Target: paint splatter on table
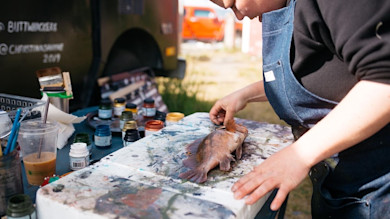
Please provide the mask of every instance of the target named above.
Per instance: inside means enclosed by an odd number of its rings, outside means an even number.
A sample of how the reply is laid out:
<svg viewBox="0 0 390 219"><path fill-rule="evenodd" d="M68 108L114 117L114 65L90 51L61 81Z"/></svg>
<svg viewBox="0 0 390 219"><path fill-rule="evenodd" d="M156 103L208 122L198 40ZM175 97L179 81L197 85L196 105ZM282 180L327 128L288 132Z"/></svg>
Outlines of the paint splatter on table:
<svg viewBox="0 0 390 219"><path fill-rule="evenodd" d="M181 163L187 157L186 150L186 145L197 139L205 136L217 127L209 121L208 113L195 113L184 118L180 123L167 127L156 133L140 140L130 146L119 150L105 157L101 161L81 170L72 173L38 190L37 195L37 205L39 218L54 218L59 216L70 218L209 218L253 218L265 202L266 196L250 207L241 200L235 200L230 189L234 182L268 157L293 141L290 128L283 126L240 119L236 119L236 122L244 125L249 129L249 134L244 143L242 159L234 163L230 172L223 172L217 169L210 171L207 182L203 184L198 184L180 179L178 175L187 170Z"/></svg>

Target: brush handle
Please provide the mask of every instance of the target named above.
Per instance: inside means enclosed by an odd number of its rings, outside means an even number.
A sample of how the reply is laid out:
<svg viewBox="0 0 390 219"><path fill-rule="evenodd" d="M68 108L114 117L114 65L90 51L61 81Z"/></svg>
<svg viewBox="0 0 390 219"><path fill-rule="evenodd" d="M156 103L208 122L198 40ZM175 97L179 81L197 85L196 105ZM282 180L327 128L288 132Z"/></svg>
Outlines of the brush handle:
<svg viewBox="0 0 390 219"><path fill-rule="evenodd" d="M15 119L14 117L14 122L12 127L10 136L8 140L6 148L4 152L4 155L7 155L11 150L10 151L12 143L12 142L15 137L17 130L18 125L16 125L20 122L17 120L19 120L21 113L21 108L18 108L16 114Z"/></svg>
<svg viewBox="0 0 390 219"><path fill-rule="evenodd" d="M18 122L17 125L16 129L15 133L16 132L14 137L12 141L10 152L12 152L15 148L18 136L20 126L20 122Z"/></svg>

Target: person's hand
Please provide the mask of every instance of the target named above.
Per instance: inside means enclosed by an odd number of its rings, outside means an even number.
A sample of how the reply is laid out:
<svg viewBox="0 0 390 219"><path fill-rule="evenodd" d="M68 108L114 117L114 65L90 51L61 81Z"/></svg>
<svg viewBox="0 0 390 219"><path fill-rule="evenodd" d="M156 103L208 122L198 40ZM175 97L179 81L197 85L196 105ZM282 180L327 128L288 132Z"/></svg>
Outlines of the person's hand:
<svg viewBox="0 0 390 219"><path fill-rule="evenodd" d="M234 118L235 113L236 113L241 110L245 107L247 103L241 96L240 90L230 94L222 98L215 103L211 109L209 113L210 118L212 122L218 125L225 124L230 120Z"/></svg>
<svg viewBox="0 0 390 219"><path fill-rule="evenodd" d="M247 86L228 95L217 101L211 109L209 113L210 118L212 122L218 125L222 124L222 123L226 124L230 120L234 118L235 113L241 110L250 102L267 101L265 94L263 81L257 81Z"/></svg>
<svg viewBox="0 0 390 219"><path fill-rule="evenodd" d="M253 204L273 189L279 188L279 189L271 205L271 209L275 211L279 209L289 192L298 186L308 174L310 168L298 154L292 146L289 146L271 156L259 165L255 167L252 171L241 178L233 185L232 190L236 199L241 199L247 195L248 195L245 199L245 204Z"/></svg>

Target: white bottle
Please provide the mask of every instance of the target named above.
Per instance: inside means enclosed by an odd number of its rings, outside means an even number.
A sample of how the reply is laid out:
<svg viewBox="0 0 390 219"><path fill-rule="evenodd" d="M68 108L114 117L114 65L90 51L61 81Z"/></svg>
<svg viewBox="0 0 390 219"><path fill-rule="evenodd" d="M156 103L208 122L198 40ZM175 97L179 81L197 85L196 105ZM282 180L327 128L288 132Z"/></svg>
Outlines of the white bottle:
<svg viewBox="0 0 390 219"><path fill-rule="evenodd" d="M73 143L71 146L69 154L70 158L70 169L74 170L78 170L83 168L89 165L90 160L89 159L89 152L86 143L78 142L77 143Z"/></svg>

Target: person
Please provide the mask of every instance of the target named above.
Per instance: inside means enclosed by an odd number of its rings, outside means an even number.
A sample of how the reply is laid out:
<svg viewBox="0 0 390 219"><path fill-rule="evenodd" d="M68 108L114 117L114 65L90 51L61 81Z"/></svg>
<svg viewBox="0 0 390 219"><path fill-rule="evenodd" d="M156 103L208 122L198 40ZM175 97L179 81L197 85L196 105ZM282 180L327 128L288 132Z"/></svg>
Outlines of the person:
<svg viewBox="0 0 390 219"><path fill-rule="evenodd" d="M232 188L236 199L245 198L246 204L253 204L272 190L279 189L271 205L272 210L279 209L289 192L296 188L308 174L313 182L312 209L312 218L382 218L390 215L390 25L390 0L334 0L210 0L225 9L231 8L238 19L259 17L262 22L263 57L263 79L228 95L217 101L209 112L211 121L217 124L225 123L249 103L259 101L269 101L278 116L290 125L297 140L271 156L237 181Z"/></svg>

